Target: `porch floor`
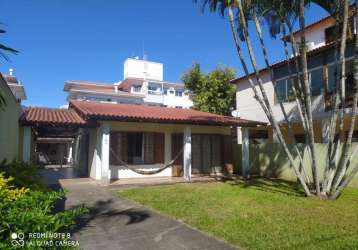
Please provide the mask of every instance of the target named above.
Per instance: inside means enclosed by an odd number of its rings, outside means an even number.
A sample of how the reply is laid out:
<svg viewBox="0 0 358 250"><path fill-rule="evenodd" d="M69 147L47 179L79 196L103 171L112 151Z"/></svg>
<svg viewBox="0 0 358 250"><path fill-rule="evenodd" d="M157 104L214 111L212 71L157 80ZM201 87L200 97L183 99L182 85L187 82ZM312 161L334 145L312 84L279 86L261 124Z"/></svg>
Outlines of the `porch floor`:
<svg viewBox="0 0 358 250"><path fill-rule="evenodd" d="M182 177L147 177L143 178L127 178L116 180L112 180L109 186L112 187L117 186L128 187L143 186L164 185L180 183L186 183L187 181ZM236 176L213 176L205 175L203 176L192 176L191 181L192 182L203 182L222 181L232 179L237 179L240 177Z"/></svg>

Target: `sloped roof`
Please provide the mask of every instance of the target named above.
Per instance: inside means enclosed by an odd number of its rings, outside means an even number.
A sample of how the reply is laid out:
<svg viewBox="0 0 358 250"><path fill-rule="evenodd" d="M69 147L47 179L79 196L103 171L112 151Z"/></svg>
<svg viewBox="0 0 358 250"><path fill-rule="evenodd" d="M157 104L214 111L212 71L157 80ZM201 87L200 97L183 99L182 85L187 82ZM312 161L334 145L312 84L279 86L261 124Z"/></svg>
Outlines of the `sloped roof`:
<svg viewBox="0 0 358 250"><path fill-rule="evenodd" d="M28 107L24 109L24 110L20 118L20 122L24 125L40 124L55 125L85 125L86 121L83 119L81 117L77 112L65 109L44 108L40 107Z"/></svg>
<svg viewBox="0 0 358 250"><path fill-rule="evenodd" d="M69 107L77 111L83 117L87 120L102 120L142 122L153 122L172 123L191 124L214 125L225 125L248 126L256 126L264 123L230 117L189 109L182 109L153 106L126 104L118 104L82 101L71 101Z"/></svg>

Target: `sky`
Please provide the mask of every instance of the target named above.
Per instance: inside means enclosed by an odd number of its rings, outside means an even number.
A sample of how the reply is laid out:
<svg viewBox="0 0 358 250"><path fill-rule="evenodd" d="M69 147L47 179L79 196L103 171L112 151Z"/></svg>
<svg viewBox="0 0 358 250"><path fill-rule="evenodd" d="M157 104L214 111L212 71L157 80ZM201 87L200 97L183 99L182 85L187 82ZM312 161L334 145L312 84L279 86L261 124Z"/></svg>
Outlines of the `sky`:
<svg viewBox="0 0 358 250"><path fill-rule="evenodd" d="M25 86L28 99L22 103L27 106L37 106L58 107L66 103L66 92L62 91L66 80L88 80L112 83L123 79L123 63L126 58L146 55L149 60L164 63L164 80L179 82L182 74L194 63L199 63L203 71L207 72L219 65L234 67L238 76L243 73L237 58L228 20L215 13L211 13L207 10L203 13L200 5L192 0L135 0L0 0L0 21L7 33L0 36L0 42L21 52L17 55L9 55L11 62L0 60L0 72L8 72L9 68L14 68L14 74ZM281 40L270 38L264 28L267 44L270 49L270 63L284 59ZM314 5L307 12L306 22L311 23L326 15L324 11ZM259 66L264 67L261 55L257 54ZM254 46L258 45L258 40L254 39Z"/></svg>

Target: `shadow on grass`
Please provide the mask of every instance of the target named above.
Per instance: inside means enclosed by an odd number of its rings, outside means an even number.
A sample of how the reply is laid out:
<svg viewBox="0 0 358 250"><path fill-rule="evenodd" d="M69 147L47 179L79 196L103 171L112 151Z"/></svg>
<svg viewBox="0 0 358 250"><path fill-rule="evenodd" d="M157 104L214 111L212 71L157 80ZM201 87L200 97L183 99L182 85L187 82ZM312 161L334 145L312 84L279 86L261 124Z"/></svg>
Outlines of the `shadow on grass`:
<svg viewBox="0 0 358 250"><path fill-rule="evenodd" d="M260 178L255 177L250 179L245 180L243 179L231 181L231 185L236 185L242 188L249 188L272 193L277 193L296 196L305 196L304 192L301 188L299 184L300 183L276 179Z"/></svg>

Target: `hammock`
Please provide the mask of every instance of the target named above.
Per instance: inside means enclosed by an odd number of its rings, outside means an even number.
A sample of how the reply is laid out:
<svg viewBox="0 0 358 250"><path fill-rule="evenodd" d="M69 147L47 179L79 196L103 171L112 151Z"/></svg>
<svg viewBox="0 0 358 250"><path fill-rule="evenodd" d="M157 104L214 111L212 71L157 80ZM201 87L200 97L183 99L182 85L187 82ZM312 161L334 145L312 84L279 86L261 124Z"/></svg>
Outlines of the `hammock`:
<svg viewBox="0 0 358 250"><path fill-rule="evenodd" d="M184 145L183 147L178 153L169 163L165 164L164 165L164 166L158 169L154 170L143 170L135 169L135 168L119 158L117 154L114 152L112 148L110 148L110 150L112 154L121 165L130 170L136 173L143 175L153 175L161 172L169 167L173 165L173 164L181 154L183 152L184 148Z"/></svg>

